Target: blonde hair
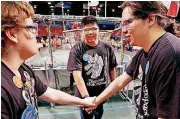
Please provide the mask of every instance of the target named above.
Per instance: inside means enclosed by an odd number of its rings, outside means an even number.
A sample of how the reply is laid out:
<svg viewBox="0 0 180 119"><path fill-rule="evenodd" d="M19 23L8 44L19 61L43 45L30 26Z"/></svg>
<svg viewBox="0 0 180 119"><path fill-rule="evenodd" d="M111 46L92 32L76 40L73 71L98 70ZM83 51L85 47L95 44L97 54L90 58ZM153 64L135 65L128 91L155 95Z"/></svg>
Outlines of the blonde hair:
<svg viewBox="0 0 180 119"><path fill-rule="evenodd" d="M33 8L28 2L24 1L2 1L1 4L1 29L4 30L5 28L19 26L17 25L22 25L25 21L26 18L31 17L34 15L34 10Z"/></svg>

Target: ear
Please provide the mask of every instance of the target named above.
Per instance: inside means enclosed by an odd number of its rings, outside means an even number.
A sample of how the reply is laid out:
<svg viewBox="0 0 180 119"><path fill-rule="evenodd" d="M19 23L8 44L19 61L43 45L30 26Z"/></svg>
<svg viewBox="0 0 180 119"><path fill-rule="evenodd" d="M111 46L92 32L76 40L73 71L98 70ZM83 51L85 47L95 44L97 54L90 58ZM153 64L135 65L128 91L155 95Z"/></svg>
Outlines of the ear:
<svg viewBox="0 0 180 119"><path fill-rule="evenodd" d="M16 33L14 33L16 32L11 29L7 29L6 31L5 29L5 34L8 39L16 43L18 42Z"/></svg>
<svg viewBox="0 0 180 119"><path fill-rule="evenodd" d="M156 18L155 15L149 15L147 19L147 21L149 25L150 26L151 26L156 22Z"/></svg>

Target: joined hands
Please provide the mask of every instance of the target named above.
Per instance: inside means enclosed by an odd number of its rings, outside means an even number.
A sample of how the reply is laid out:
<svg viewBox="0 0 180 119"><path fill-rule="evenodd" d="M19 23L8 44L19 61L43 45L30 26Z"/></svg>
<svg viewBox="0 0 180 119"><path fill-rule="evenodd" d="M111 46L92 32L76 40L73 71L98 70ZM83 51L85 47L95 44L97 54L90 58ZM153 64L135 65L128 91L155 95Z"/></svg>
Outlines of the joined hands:
<svg viewBox="0 0 180 119"><path fill-rule="evenodd" d="M96 102L96 97L88 97L83 100L85 100L90 104L85 107L83 106L79 106L83 108L83 110L85 110L88 114L92 113L93 110L96 109L97 105L98 106L97 100Z"/></svg>

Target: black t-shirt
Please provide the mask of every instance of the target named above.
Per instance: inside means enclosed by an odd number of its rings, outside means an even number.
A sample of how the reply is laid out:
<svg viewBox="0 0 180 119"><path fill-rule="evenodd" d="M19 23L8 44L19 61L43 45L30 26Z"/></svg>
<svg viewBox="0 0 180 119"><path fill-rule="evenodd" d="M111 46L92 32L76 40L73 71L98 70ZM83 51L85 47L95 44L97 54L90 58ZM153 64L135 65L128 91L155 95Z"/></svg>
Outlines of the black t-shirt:
<svg viewBox="0 0 180 119"><path fill-rule="evenodd" d="M173 35L169 33L166 33L162 36L153 44L148 53L146 53L142 50L138 52L136 56L135 55L131 63L126 70L127 74L131 76L133 78L134 84L134 99L136 106L136 118L139 119L157 119L158 117L170 119L180 119L180 39Z"/></svg>
<svg viewBox="0 0 180 119"><path fill-rule="evenodd" d="M33 107L35 115L35 117L34 119L38 118L38 114L37 97L41 95L47 90L47 86L40 81L34 74L32 71L27 65L23 64L19 69L22 79L23 83L25 84L26 82L27 81L30 85L29 89L24 85L22 88L18 88L13 81L13 77L16 75L2 62L1 63L1 118L4 119L21 119L22 115L24 116L26 116L22 113L25 112L25 109L31 109L26 107ZM29 111L33 112L32 110L28 111L26 114L27 117Z"/></svg>
<svg viewBox="0 0 180 119"><path fill-rule="evenodd" d="M70 52L67 69L70 71L73 71L78 70L82 71L82 76L84 80L86 86L90 96L96 96L100 94L106 87L107 82L109 79L109 69L116 67L117 63L115 55L111 46L101 41L94 47L92 47L88 45L83 41L73 46ZM79 95L77 94L77 96L81 96Z"/></svg>

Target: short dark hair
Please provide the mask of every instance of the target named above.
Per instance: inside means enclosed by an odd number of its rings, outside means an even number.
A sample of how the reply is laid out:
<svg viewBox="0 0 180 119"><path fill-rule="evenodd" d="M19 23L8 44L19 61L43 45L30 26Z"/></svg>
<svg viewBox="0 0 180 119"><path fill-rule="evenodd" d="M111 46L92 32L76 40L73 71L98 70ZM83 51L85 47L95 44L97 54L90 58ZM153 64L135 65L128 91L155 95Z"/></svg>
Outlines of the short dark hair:
<svg viewBox="0 0 180 119"><path fill-rule="evenodd" d="M91 16L87 16L82 19L81 23L82 27L83 27L88 24L92 24L96 23L98 26L97 19L96 20L95 16L89 15Z"/></svg>
<svg viewBox="0 0 180 119"><path fill-rule="evenodd" d="M162 2L158 1L126 1L121 5L122 9L123 9L127 7L130 7L131 8L133 12L132 15L136 17L137 18L141 19L145 19L152 13L156 14L157 23L168 32L170 32L174 34L176 34L175 31L175 24L174 20L173 20L169 17L167 15L168 10L164 4Z"/></svg>

